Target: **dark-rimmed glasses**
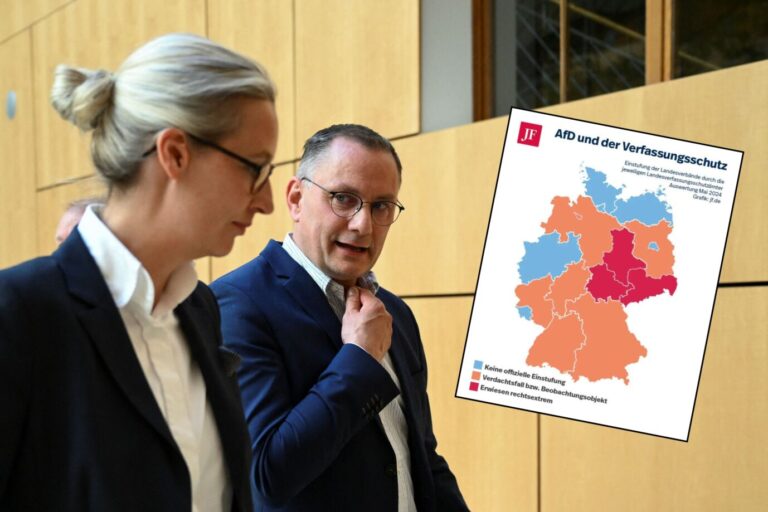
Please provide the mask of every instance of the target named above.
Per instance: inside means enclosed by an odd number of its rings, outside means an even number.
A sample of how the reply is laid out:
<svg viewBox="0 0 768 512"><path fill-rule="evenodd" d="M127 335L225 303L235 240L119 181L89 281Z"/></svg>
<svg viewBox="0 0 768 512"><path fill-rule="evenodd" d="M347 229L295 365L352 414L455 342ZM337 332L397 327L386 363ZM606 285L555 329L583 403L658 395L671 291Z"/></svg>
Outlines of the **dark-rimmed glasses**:
<svg viewBox="0 0 768 512"><path fill-rule="evenodd" d="M246 170L252 175L251 193L256 195L267 182L275 168L275 164L258 164L247 159L227 149L222 147L215 143L188 133L187 134L190 138L199 144L207 146L220 152L227 156L236 160L240 163L245 166ZM146 157L157 150L156 144L141 156Z"/></svg>
<svg viewBox="0 0 768 512"><path fill-rule="evenodd" d="M401 203L383 200L370 202L364 201L357 195L351 192L331 191L320 185L305 177L300 180L306 181L314 185L329 195L330 203L332 211L338 216L347 219L351 218L359 212L365 204L371 204L371 217L374 223L381 226L388 226L394 223L405 208Z"/></svg>

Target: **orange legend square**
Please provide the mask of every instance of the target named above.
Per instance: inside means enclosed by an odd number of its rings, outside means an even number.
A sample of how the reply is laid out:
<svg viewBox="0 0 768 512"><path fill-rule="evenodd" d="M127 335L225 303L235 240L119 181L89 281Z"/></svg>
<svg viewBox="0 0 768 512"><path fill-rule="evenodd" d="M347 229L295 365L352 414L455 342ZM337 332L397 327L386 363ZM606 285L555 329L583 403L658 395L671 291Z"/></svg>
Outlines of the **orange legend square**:
<svg viewBox="0 0 768 512"><path fill-rule="evenodd" d="M477 371L473 371L472 374L471 379L474 380L480 380L481 372Z"/></svg>

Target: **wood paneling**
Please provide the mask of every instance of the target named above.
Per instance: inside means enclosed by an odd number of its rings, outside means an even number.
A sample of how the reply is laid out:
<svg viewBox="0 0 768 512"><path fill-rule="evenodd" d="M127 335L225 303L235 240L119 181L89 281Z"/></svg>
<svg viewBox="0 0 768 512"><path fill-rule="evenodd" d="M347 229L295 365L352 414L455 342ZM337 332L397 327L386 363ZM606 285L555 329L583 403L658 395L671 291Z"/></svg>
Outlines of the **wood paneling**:
<svg viewBox="0 0 768 512"><path fill-rule="evenodd" d="M438 452L445 457L457 479L461 490L470 509L485 512L505 512L510 510L533 512L537 510L537 416L531 413L459 399L454 396L472 302L472 297L413 299L407 301L418 321L428 363L428 391L431 405L434 430L438 441Z"/></svg>
<svg viewBox="0 0 768 512"><path fill-rule="evenodd" d="M393 0L358 2L342 0L295 0L296 66L296 149L300 150L304 141L316 131L331 124L352 122L367 125L387 137L396 137L419 132L420 107L419 94L419 2L412 0Z"/></svg>
<svg viewBox="0 0 768 512"><path fill-rule="evenodd" d="M0 0L0 42L27 28L32 24L66 4L74 0Z"/></svg>
<svg viewBox="0 0 768 512"><path fill-rule="evenodd" d="M403 165L403 182L399 198L407 208L390 230L385 248L375 270L381 281L397 293L403 295L449 293L473 293L475 289L507 123L507 118L497 118L492 120L397 141L395 145Z"/></svg>
<svg viewBox="0 0 768 512"><path fill-rule="evenodd" d="M37 141L37 187L44 187L93 173L88 150L89 137L79 133L73 125L61 119L48 102L55 66L62 63L83 67L115 71L122 61L136 48L150 39L164 33L178 31L205 34L205 0L171 0L160 2L149 0L79 0L33 26L34 87Z"/></svg>
<svg viewBox="0 0 768 512"><path fill-rule="evenodd" d="M287 233L292 229L292 221L286 204L285 195L288 182L295 172L295 164L285 164L277 166L270 179L270 184L272 188L274 212L269 216L259 215L253 218L253 223L245 235L237 238L233 249L227 257L217 258L212 258L211 277L215 279L253 259L260 253L270 239L282 241Z"/></svg>
<svg viewBox="0 0 768 512"><path fill-rule="evenodd" d="M645 25L645 84L652 84L660 82L663 76L664 50L664 32L663 28L664 10L664 0L646 0Z"/></svg>
<svg viewBox="0 0 768 512"><path fill-rule="evenodd" d="M473 117L474 121L486 120L492 117L493 105L493 52L492 48L493 42L493 3L489 0L472 0L472 79Z"/></svg>
<svg viewBox="0 0 768 512"><path fill-rule="evenodd" d="M60 219L71 202L87 198L106 197L106 189L101 180L95 177L91 177L71 183L42 190L37 193L37 243L39 255L49 254L55 250L57 246L55 239L56 228Z"/></svg>
<svg viewBox="0 0 768 512"><path fill-rule="evenodd" d="M768 175L764 170L768 158L768 60L742 66L546 108L541 110L551 113L741 150L745 152L721 278L721 282L768 281L768 268L764 256L768 251Z"/></svg>
<svg viewBox="0 0 768 512"><path fill-rule="evenodd" d="M199 280L207 284L211 282L212 257L203 257L195 260L195 267Z"/></svg>
<svg viewBox="0 0 768 512"><path fill-rule="evenodd" d="M296 155L294 143L294 62L293 3L282 0L208 0L208 34L210 38L257 61L266 68L277 88L276 104L279 123L279 142L275 162L283 162L294 159Z"/></svg>
<svg viewBox="0 0 768 512"><path fill-rule="evenodd" d="M692 512L733 510L748 511L763 510L768 499L768 430L768 402L764 399L768 393L768 326L764 317L768 308L768 287L720 288L706 353L689 443L684 443L564 420L541 417L541 462L542 512L603 510Z"/></svg>
<svg viewBox="0 0 768 512"><path fill-rule="evenodd" d="M55 233L59 220L71 202L87 198L105 198L107 193L103 182L96 175L67 184L51 187L37 192L37 224L36 228L37 236L38 253L42 255L52 253L56 248ZM199 279L206 283L210 282L211 257L204 257L195 261L195 266Z"/></svg>
<svg viewBox="0 0 768 512"><path fill-rule="evenodd" d="M4 224L0 232L0 269L36 256L35 167L34 163L35 141L32 90L31 57L31 38L28 30L0 44L0 151L3 161L0 171L0 218ZM16 112L12 120L8 117L6 108L8 95L12 93L16 95Z"/></svg>

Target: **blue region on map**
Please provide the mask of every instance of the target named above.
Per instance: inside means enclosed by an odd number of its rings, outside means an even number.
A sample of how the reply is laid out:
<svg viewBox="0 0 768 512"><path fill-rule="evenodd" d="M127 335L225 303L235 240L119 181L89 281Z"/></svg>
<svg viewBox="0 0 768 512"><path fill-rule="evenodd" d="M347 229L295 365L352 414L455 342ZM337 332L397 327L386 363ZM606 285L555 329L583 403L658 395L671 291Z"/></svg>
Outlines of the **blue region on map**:
<svg viewBox="0 0 768 512"><path fill-rule="evenodd" d="M586 168L587 178L584 180L586 195L590 197L598 210L604 212L610 213L614 211L617 197L620 193L621 189L613 187L606 182L606 175L591 168Z"/></svg>
<svg viewBox="0 0 768 512"><path fill-rule="evenodd" d="M532 311L530 307L526 306L520 306L522 307L517 307L519 315L523 318L527 320L531 320L532 315Z"/></svg>
<svg viewBox="0 0 768 512"><path fill-rule="evenodd" d="M575 236L572 232L568 232L568 241L559 243L560 236L557 232L542 236L535 242L524 242L525 254L518 267L522 283L527 283L533 280L541 278L549 274L554 279L561 275L566 269L567 265L581 260L582 254L578 244L579 236Z"/></svg>
<svg viewBox="0 0 768 512"><path fill-rule="evenodd" d="M650 249L658 252L659 251L659 247L657 243L655 242L651 242L648 244L648 248Z"/></svg>
<svg viewBox="0 0 768 512"><path fill-rule="evenodd" d="M613 214L621 224L632 220L637 220L648 226L653 226L665 219L671 226L672 222L672 217L667 203L659 199L656 194L649 192L641 195L632 197L626 201L622 200L617 201L615 210Z"/></svg>
<svg viewBox="0 0 768 512"><path fill-rule="evenodd" d="M672 226L672 216L668 203L660 199L657 194L650 192L624 200L617 199L622 190L607 183L605 174L590 167L586 168L587 177L584 181L586 193L592 200L598 210L614 215L620 223L637 220L646 225L651 226L658 224L662 220L667 220Z"/></svg>

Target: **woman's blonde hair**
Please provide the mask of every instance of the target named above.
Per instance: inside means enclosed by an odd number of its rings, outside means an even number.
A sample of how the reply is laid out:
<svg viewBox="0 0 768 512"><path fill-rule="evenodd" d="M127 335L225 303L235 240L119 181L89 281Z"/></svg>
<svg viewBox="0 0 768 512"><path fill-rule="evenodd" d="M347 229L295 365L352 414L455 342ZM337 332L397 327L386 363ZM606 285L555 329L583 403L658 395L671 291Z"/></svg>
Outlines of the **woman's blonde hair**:
<svg viewBox="0 0 768 512"><path fill-rule="evenodd" d="M274 101L275 88L265 69L255 62L200 36L189 34L168 34L150 41L132 53L114 74L103 70L91 70L61 65L57 67L50 100L60 115L84 131L93 130L91 152L94 165L110 186L124 187L130 184L138 172L144 153L153 146L155 134L166 128L175 127L202 138L215 140L236 128L239 119L233 99L243 97Z"/></svg>

